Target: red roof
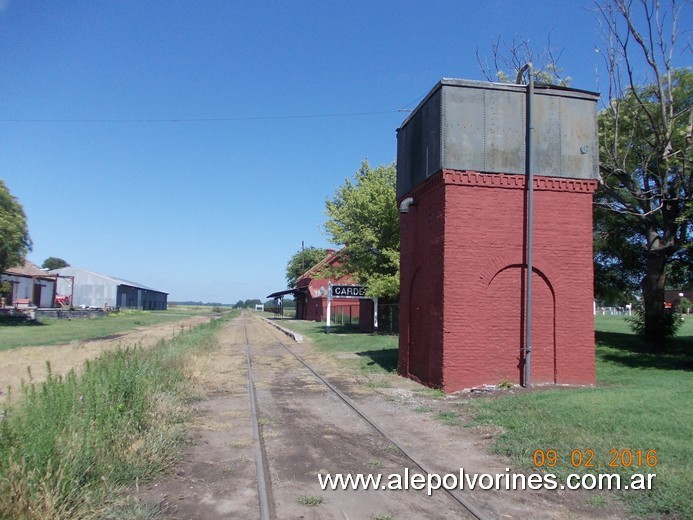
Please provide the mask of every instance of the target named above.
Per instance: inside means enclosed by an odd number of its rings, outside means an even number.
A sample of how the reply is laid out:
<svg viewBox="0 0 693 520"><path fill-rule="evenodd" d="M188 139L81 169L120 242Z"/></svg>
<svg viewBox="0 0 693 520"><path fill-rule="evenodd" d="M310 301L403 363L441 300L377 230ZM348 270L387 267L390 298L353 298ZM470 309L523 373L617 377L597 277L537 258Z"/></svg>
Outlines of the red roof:
<svg viewBox="0 0 693 520"><path fill-rule="evenodd" d="M54 279L56 276L52 276L42 269L35 264L25 259L22 265L15 266L7 269L5 271L3 274L10 275L30 277L40 277Z"/></svg>
<svg viewBox="0 0 693 520"><path fill-rule="evenodd" d="M343 248L338 251L328 249L326 257L306 271L298 278L297 282L303 279L309 278L307 279L313 278L314 275L319 273L323 268L340 263L339 257L343 250Z"/></svg>
<svg viewBox="0 0 693 520"><path fill-rule="evenodd" d="M355 279L349 274L345 273L334 276L334 273L321 274L322 269L341 266L341 256L344 252L344 248L338 251L328 250L328 254L325 258L309 269L299 277L296 283L296 289L302 289L309 288L313 296L316 297L320 295L320 289L322 285L327 290L326 282L353 284Z"/></svg>

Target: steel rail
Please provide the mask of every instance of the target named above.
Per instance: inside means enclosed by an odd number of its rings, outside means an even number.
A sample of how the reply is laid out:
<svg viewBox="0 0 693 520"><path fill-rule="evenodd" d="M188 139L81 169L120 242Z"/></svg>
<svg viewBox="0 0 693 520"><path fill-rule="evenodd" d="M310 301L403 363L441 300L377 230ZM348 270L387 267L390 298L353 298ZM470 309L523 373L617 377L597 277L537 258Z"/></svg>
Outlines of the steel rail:
<svg viewBox="0 0 693 520"><path fill-rule="evenodd" d="M271 483L267 478L265 471L266 457L263 447L260 432L257 411L257 400L255 389L252 367L252 360L248 338L247 329L247 321L243 321L245 345L244 346L246 358L248 379L248 391L251 409L253 433L253 448L256 466L258 485L260 516L261 520L270 520L271 516L269 494L271 487Z"/></svg>
<svg viewBox="0 0 693 520"><path fill-rule="evenodd" d="M350 408L374 429L385 439L400 450L412 463L428 475L434 473L422 462L418 460L409 452L393 439L385 432L361 409L347 396L321 375L301 357L283 342L275 338L278 343L295 358L329 389L336 395ZM456 502L469 512L472 516L478 520L491 520L483 512L458 490L442 489Z"/></svg>

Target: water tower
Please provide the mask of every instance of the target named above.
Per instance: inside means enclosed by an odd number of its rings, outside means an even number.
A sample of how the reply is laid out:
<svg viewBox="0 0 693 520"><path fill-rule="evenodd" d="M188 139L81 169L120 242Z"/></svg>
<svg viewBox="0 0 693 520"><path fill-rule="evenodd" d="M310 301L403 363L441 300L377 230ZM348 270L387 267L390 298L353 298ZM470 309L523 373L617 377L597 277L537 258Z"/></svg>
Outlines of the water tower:
<svg viewBox="0 0 693 520"><path fill-rule="evenodd" d="M448 392L485 384L508 382L516 384L595 384L593 298L592 201L598 178L597 93L545 85L531 86L444 79L437 84L398 130L397 194L400 207L401 265L399 373Z"/></svg>

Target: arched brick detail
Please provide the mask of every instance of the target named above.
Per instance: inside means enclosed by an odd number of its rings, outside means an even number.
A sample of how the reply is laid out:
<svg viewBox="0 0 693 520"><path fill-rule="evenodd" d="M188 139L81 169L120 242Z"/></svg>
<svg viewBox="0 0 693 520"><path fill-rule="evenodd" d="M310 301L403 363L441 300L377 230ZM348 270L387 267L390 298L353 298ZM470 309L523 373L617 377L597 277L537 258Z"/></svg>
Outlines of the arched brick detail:
<svg viewBox="0 0 693 520"><path fill-rule="evenodd" d="M406 328L406 319L425 319L431 354L429 367L436 367L425 384L442 387L449 392L484 384L496 384L505 377L519 383L520 349L524 340L522 327L523 295L522 279L525 242L525 176L449 170L440 170L409 193L416 201L409 213L401 217L401 281L403 309L416 303L404 301L412 282L412 269L418 265L434 296L427 299L432 308L426 315L400 311L400 331ZM584 384L594 384L594 343L592 301L592 194L597 184L592 180L554 178L536 176L535 181L535 204L533 273L538 301L535 312L538 320L536 368L533 360L532 381ZM408 354L409 338L400 332L400 354ZM410 376L416 369L404 366L400 357L400 373ZM495 293L500 295L502 309L492 302ZM498 356L505 356L504 366L496 366ZM499 351L497 345L504 342L504 350ZM506 331L498 337L499 329Z"/></svg>
<svg viewBox="0 0 693 520"><path fill-rule="evenodd" d="M497 382L508 381L518 384L524 382L524 371L526 284L526 264L517 263L503 266L491 278L486 286L482 299L483 313L488 340L489 357L494 360L492 365L486 369ZM536 383L552 383L556 381L555 311L556 307L555 293L550 279L539 269L533 268L533 281L532 373L531 380Z"/></svg>

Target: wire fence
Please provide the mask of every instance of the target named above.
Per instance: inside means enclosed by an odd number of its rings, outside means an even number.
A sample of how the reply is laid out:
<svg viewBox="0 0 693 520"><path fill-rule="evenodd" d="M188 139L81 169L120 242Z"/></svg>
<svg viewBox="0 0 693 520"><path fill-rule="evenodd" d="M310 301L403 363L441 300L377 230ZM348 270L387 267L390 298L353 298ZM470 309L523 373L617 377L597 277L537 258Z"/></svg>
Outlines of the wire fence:
<svg viewBox="0 0 693 520"><path fill-rule="evenodd" d="M332 305L331 314L332 314L331 319L332 323L336 325L351 325L358 326L359 324L360 308L357 302L356 304Z"/></svg>
<svg viewBox="0 0 693 520"><path fill-rule="evenodd" d="M384 303L378 305L378 328L380 333L395 334L399 333L399 303Z"/></svg>

